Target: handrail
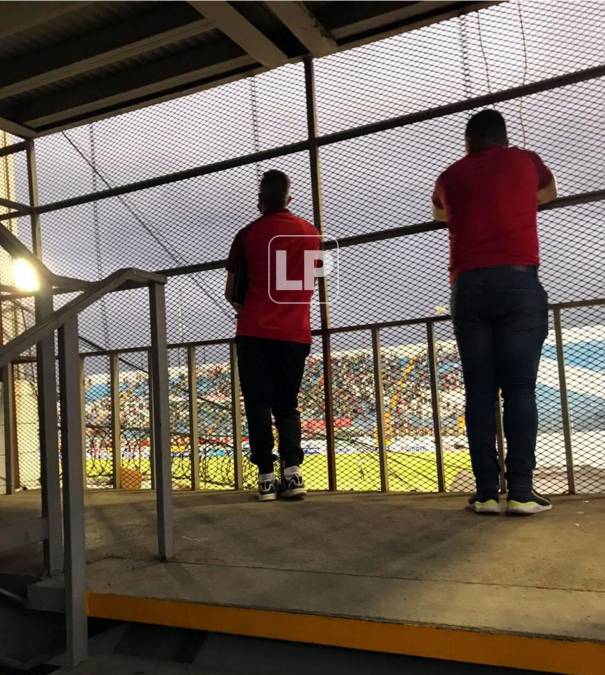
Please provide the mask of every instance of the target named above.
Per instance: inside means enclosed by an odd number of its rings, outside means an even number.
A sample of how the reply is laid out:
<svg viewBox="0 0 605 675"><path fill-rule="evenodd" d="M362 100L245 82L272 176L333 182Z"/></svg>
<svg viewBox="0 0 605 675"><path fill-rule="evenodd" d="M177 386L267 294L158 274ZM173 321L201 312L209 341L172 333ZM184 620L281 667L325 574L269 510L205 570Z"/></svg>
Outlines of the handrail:
<svg viewBox="0 0 605 675"><path fill-rule="evenodd" d="M88 289L59 309L54 312L32 327L22 333L0 349L0 368L11 362L18 356L28 349L32 347L43 338L56 330L106 294L125 287L139 286L151 283L159 283L164 284L166 280L165 276L132 268L126 268L115 272L104 279L91 285Z"/></svg>

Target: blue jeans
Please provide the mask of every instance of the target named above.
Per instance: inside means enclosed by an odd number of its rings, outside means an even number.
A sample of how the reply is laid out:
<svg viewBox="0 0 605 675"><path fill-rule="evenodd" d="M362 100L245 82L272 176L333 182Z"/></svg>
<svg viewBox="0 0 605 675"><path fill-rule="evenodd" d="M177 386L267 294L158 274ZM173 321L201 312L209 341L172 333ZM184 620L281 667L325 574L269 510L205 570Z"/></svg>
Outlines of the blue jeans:
<svg viewBox="0 0 605 675"><path fill-rule="evenodd" d="M498 390L502 391L504 402L504 431L507 443L506 472L509 491L532 489L538 421L535 388L542 347L548 332L548 314L547 295L540 282L535 268L519 268L503 266L473 270L461 275L452 289L452 317L462 363L466 395L466 424L472 464L478 491L492 493L498 489L500 471L496 443L496 406Z"/></svg>

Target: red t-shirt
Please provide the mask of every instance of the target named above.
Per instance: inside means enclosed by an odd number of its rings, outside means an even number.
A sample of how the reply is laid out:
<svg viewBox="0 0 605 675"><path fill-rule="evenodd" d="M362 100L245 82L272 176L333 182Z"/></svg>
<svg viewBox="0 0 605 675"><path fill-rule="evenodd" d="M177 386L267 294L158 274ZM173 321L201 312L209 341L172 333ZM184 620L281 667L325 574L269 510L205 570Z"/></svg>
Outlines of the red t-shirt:
<svg viewBox="0 0 605 675"><path fill-rule="evenodd" d="M237 335L274 339L311 344L310 306L315 280L313 274L305 276L305 252L307 252L307 265L316 266L313 255L321 249L319 232L312 224L284 209L279 211L264 215L238 232L232 244L226 267L229 272L236 273L239 256L245 255L248 284L243 307L238 316Z"/></svg>
<svg viewBox="0 0 605 675"><path fill-rule="evenodd" d="M433 203L446 212L450 243L450 277L452 281L460 274L473 269L503 265L540 265L537 225L537 192L551 182L553 175L536 153L513 147L493 147L476 153L469 154L446 169L438 178L433 195Z"/></svg>

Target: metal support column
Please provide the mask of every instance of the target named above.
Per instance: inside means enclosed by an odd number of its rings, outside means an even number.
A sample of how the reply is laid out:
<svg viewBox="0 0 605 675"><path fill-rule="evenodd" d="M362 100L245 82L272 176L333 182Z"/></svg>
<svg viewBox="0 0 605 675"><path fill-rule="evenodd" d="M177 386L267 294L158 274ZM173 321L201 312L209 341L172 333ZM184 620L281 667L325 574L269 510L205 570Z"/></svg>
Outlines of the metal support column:
<svg viewBox="0 0 605 675"><path fill-rule="evenodd" d="M83 481L84 489L88 488L87 471L87 446L86 423L86 394L85 371L85 361L84 357L79 357L80 398L80 406L82 423L81 428L81 437L83 461L82 463L83 475Z"/></svg>
<svg viewBox="0 0 605 675"><path fill-rule="evenodd" d="M187 351L188 385L189 419L190 437L191 467L191 484L192 490L199 490L200 484L199 461L199 439L198 416L197 380L196 361L196 350L194 346L188 346Z"/></svg>
<svg viewBox="0 0 605 675"><path fill-rule="evenodd" d="M560 308L555 308L553 312L558 370L560 391L561 410L563 431L565 448L568 485L569 494L576 494L572 444L571 421L569 410L569 405L566 380L564 351L562 331L561 312Z"/></svg>
<svg viewBox="0 0 605 675"><path fill-rule="evenodd" d="M117 353L112 353L110 356L110 391L111 416L112 461L113 465L113 486L116 490L122 488L122 479L121 422L120 390L119 381L119 357Z"/></svg>
<svg viewBox="0 0 605 675"><path fill-rule="evenodd" d="M373 360L374 372L375 398L378 448L381 486L381 491L386 493L389 489L388 467L387 456L387 448L384 425L384 391L380 339L379 328L372 328L372 338Z"/></svg>
<svg viewBox="0 0 605 675"><path fill-rule="evenodd" d="M153 422L154 416L153 391L153 386L151 350L148 350L147 354L148 368L149 417L150 431L150 446L149 450L150 474L150 478L151 490L155 489L156 484L155 465L155 449L156 445L155 440L155 431Z"/></svg>
<svg viewBox="0 0 605 675"><path fill-rule="evenodd" d="M164 284L152 283L149 288L150 296L151 340L151 375L152 383L154 444L158 530L158 546L160 559L164 561L172 558L174 554L174 540L172 490L169 409L168 357L167 350L165 289Z"/></svg>
<svg viewBox="0 0 605 675"><path fill-rule="evenodd" d="M505 440L503 422L502 403L502 399L500 391L498 391L497 396L495 409L496 423L496 437L498 457L500 471L499 486L500 492L504 494L507 490L505 467Z"/></svg>
<svg viewBox="0 0 605 675"><path fill-rule="evenodd" d="M36 346L38 397L38 410L41 460L42 506L43 517L48 519L49 536L44 545L45 566L49 576L61 572L63 568L59 458L57 426L57 387L55 365L55 352L54 335L50 334ZM30 205L34 209L39 206L39 202L34 142L29 138L26 143ZM53 296L52 289L45 280L40 280L40 289L35 300L35 314L36 322L40 322L53 312ZM33 251L40 259L42 256L40 222L37 212L32 212L30 219L32 234Z"/></svg>
<svg viewBox="0 0 605 675"><path fill-rule="evenodd" d="M59 357L61 404L61 417L63 501L65 548L66 618L67 640L67 655L70 663L73 667L87 658L88 633L85 600L85 517L83 471L82 425L80 385L78 322L74 317L59 329Z"/></svg>
<svg viewBox="0 0 605 675"><path fill-rule="evenodd" d="M234 458L234 482L236 490L243 490L243 463L242 440L242 421L240 401L240 383L237 356L237 350L235 342L231 342L229 346L230 348L230 364L231 390L232 402L231 400Z"/></svg>
<svg viewBox="0 0 605 675"><path fill-rule="evenodd" d="M16 428L16 417L13 374L13 368L12 364L8 364L2 368L3 410L4 434L5 464L6 490L6 494L13 494L18 487L18 464Z"/></svg>
<svg viewBox="0 0 605 675"><path fill-rule="evenodd" d="M428 321L426 325L427 329L428 358L432 407L434 436L435 444L436 464L438 491L445 492L445 484L443 460L443 449L441 427L441 421L438 378L438 371L434 333L434 322Z"/></svg>
<svg viewBox="0 0 605 675"><path fill-rule="evenodd" d="M331 325L328 284L324 277L320 277L318 286L322 335L323 374L326 440L328 464L328 481L330 490L337 490L333 391L333 379L331 349L331 337L327 331ZM313 59L307 56L304 61L307 121L313 210L314 224L322 235L325 230L324 225L321 180L318 139L317 110Z"/></svg>

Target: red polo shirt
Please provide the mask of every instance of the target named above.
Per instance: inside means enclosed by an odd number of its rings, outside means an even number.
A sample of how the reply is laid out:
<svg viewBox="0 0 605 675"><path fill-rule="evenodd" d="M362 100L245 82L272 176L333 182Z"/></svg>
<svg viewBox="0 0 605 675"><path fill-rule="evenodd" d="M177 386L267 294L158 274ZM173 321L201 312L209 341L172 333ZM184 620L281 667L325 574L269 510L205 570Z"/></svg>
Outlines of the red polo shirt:
<svg viewBox="0 0 605 675"><path fill-rule="evenodd" d="M433 203L446 212L450 244L450 277L452 281L460 274L473 269L503 265L540 265L537 225L537 192L551 182L553 175L536 153L513 147L494 147L475 153L469 154L453 164L438 177L433 195Z"/></svg>
<svg viewBox="0 0 605 675"><path fill-rule="evenodd" d="M266 338L311 344L310 309L314 279L305 276L305 251L311 256L321 248L319 232L312 224L284 209L279 211L264 215L238 232L231 247L226 267L229 272L236 273L238 257L244 254L247 268L248 286L243 307L238 316L237 335Z"/></svg>

